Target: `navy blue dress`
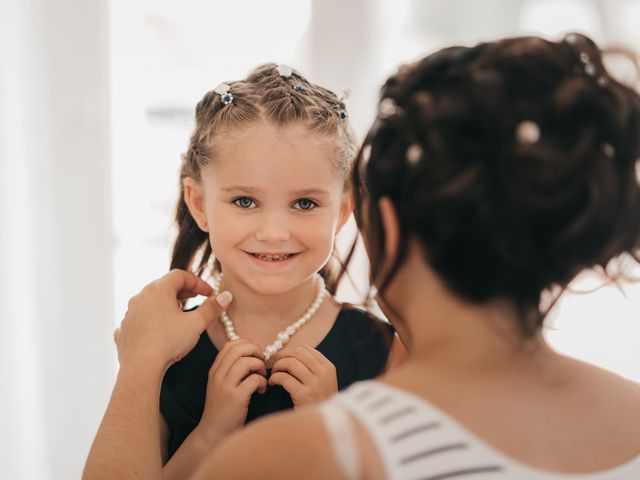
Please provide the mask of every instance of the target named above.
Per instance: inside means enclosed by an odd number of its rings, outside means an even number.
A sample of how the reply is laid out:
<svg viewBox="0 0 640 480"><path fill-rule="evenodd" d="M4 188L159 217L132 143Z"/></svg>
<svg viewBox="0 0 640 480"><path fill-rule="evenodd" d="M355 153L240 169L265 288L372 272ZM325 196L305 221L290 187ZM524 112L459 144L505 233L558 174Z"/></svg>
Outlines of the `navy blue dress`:
<svg viewBox="0 0 640 480"><path fill-rule="evenodd" d="M343 390L355 382L373 378L382 373L386 364L393 336L393 328L387 323L353 307L342 307L332 328L316 348L320 352L336 366L338 389ZM219 352L205 331L191 352L170 367L164 376L160 397L160 409L168 425L170 433L168 449L169 458L174 454L186 438L198 424L203 413L206 395L208 372ZM266 394L255 393L251 398L246 423L264 415L292 408L293 404L288 392L280 386L268 386Z"/></svg>

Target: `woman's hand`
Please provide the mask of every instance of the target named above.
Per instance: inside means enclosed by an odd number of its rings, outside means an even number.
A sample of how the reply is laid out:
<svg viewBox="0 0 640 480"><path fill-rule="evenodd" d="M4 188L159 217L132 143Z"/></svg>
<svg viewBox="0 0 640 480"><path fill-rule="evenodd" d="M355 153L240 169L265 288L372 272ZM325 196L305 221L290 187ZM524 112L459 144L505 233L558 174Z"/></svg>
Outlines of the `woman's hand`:
<svg viewBox="0 0 640 480"><path fill-rule="evenodd" d="M214 442L243 426L245 422L251 397L256 392L265 393L267 386L265 362L262 358L262 352L257 344L245 339L229 341L222 347L209 371L205 405L203 415L197 428L209 439Z"/></svg>
<svg viewBox="0 0 640 480"><path fill-rule="evenodd" d="M302 346L294 348L281 350L276 357L268 385L281 385L291 396L295 407L298 407L323 401L338 391L336 368L327 358L318 351L308 346Z"/></svg>
<svg viewBox="0 0 640 480"><path fill-rule="evenodd" d="M116 330L114 335L120 366L140 364L165 368L182 358L194 347L202 333L213 320L217 319L230 302L231 296L229 292L223 292L217 297L210 297L198 308L191 312L184 312L180 301L198 295L210 296L213 292L211 287L199 277L182 270L174 270L148 285L129 301L128 308L120 327Z"/></svg>

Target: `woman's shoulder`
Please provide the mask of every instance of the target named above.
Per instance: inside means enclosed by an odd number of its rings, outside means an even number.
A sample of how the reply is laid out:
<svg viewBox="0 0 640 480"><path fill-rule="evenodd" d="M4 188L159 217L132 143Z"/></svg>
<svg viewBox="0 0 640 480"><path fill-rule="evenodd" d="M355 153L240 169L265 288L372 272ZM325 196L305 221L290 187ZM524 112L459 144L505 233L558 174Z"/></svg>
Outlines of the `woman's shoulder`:
<svg viewBox="0 0 640 480"><path fill-rule="evenodd" d="M595 405L607 405L601 413L607 416L611 413L614 418L623 418L627 416L637 417L640 412L640 384L608 370L574 358L561 356L568 375L573 379L573 389L578 395L591 399ZM640 422L635 422L635 427L640 439Z"/></svg>
<svg viewBox="0 0 640 480"><path fill-rule="evenodd" d="M303 477L308 480L312 479L341 478L342 474L334 458L329 439L320 410L312 406L304 408L273 414L256 420L229 438L206 459L194 477L195 480L210 478L223 472L228 474L233 473L233 478L243 479L270 478L277 474L292 478ZM309 448L309 443L299 440L313 438L313 448ZM252 462L246 462L247 452L252 452Z"/></svg>

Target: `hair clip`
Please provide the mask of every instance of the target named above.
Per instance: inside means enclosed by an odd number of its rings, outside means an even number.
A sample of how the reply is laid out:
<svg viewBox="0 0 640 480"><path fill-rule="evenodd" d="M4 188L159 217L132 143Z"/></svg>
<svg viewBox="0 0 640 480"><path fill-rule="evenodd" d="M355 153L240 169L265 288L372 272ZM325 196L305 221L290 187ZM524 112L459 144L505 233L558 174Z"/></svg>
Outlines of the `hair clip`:
<svg viewBox="0 0 640 480"><path fill-rule="evenodd" d="M276 68L279 74L284 77L289 77L292 75L293 71L292 67L289 66L284 64L279 64Z"/></svg>
<svg viewBox="0 0 640 480"><path fill-rule="evenodd" d="M215 87L214 92L218 93L221 97L221 101L224 105L228 105L233 102L234 98L230 91L230 87L227 83L222 83Z"/></svg>
<svg viewBox="0 0 640 480"><path fill-rule="evenodd" d="M378 108L378 116L383 119L385 119L391 116L395 115L399 112L399 108L396 104L394 100L390 98L385 98L379 103Z"/></svg>
<svg viewBox="0 0 640 480"><path fill-rule="evenodd" d="M294 91L298 92L299 93L303 91L304 89L303 85L300 83L296 83L293 87Z"/></svg>
<svg viewBox="0 0 640 480"><path fill-rule="evenodd" d="M421 159L423 154L423 150L417 143L413 143L407 148L406 155L407 160L410 165L414 166L418 164Z"/></svg>
<svg viewBox="0 0 640 480"><path fill-rule="evenodd" d="M576 45L578 42L579 38L577 34L573 33L570 34L569 34L565 37L565 41L571 45Z"/></svg>
<svg viewBox="0 0 640 480"><path fill-rule="evenodd" d="M537 143L540 137L540 130L538 125L534 122L530 120L525 120L520 122L516 128L516 138L519 143L524 144L533 144Z"/></svg>
<svg viewBox="0 0 640 480"><path fill-rule="evenodd" d="M344 119L348 118L348 115L346 111L347 110L341 109L338 114L341 120L346 120Z"/></svg>

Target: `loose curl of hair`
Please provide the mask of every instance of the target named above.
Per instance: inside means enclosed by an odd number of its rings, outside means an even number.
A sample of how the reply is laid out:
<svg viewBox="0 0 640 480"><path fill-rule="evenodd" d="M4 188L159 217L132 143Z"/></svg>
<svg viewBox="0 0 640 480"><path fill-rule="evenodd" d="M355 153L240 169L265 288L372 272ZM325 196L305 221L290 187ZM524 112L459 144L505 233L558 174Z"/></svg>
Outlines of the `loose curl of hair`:
<svg viewBox="0 0 640 480"><path fill-rule="evenodd" d="M452 292L478 305L493 299L507 299L517 307L520 331L527 338L537 332L558 295L548 308L541 308L541 293L554 286L561 293L581 270L600 266L606 273L609 262L625 253L640 262L640 187L636 169L640 155L640 96L610 76L602 62L603 53L590 38L575 33L570 40L553 42L534 37L511 38L472 47L449 47L401 69L382 87L380 106L391 101L396 110L379 115L357 156L352 175L356 218L369 247L372 283L378 282L380 299L406 257L409 236L418 240L427 261ZM391 199L399 218L400 249L390 268L383 272L384 234L377 204L382 195ZM538 141L518 142L516 131L522 121L532 121L540 128ZM416 163L407 160L407 150L417 144L422 155Z"/></svg>
<svg viewBox="0 0 640 480"><path fill-rule="evenodd" d="M195 115L196 124L192 134L187 152L183 155L180 173L180 196L177 203L175 219L178 229L178 234L172 252L170 267L192 271L200 277L221 267L214 257L207 233L200 229L185 204L183 180L188 177L201 181L201 168L217 160L216 140L227 132L243 128L262 121L278 127L301 124L309 128L312 133L333 140L336 154L332 156L333 167L345 177L345 188L350 188L349 174L357 150L357 146L348 119L344 115L346 108L343 102L331 91L310 82L294 70L290 77L280 76L275 64L265 64L253 70L246 79L227 83L233 96L233 102L226 105L221 101L221 96L213 91L208 92L197 105ZM343 263L338 257L335 248L330 260L320 271L330 292L334 294L351 255Z"/></svg>

